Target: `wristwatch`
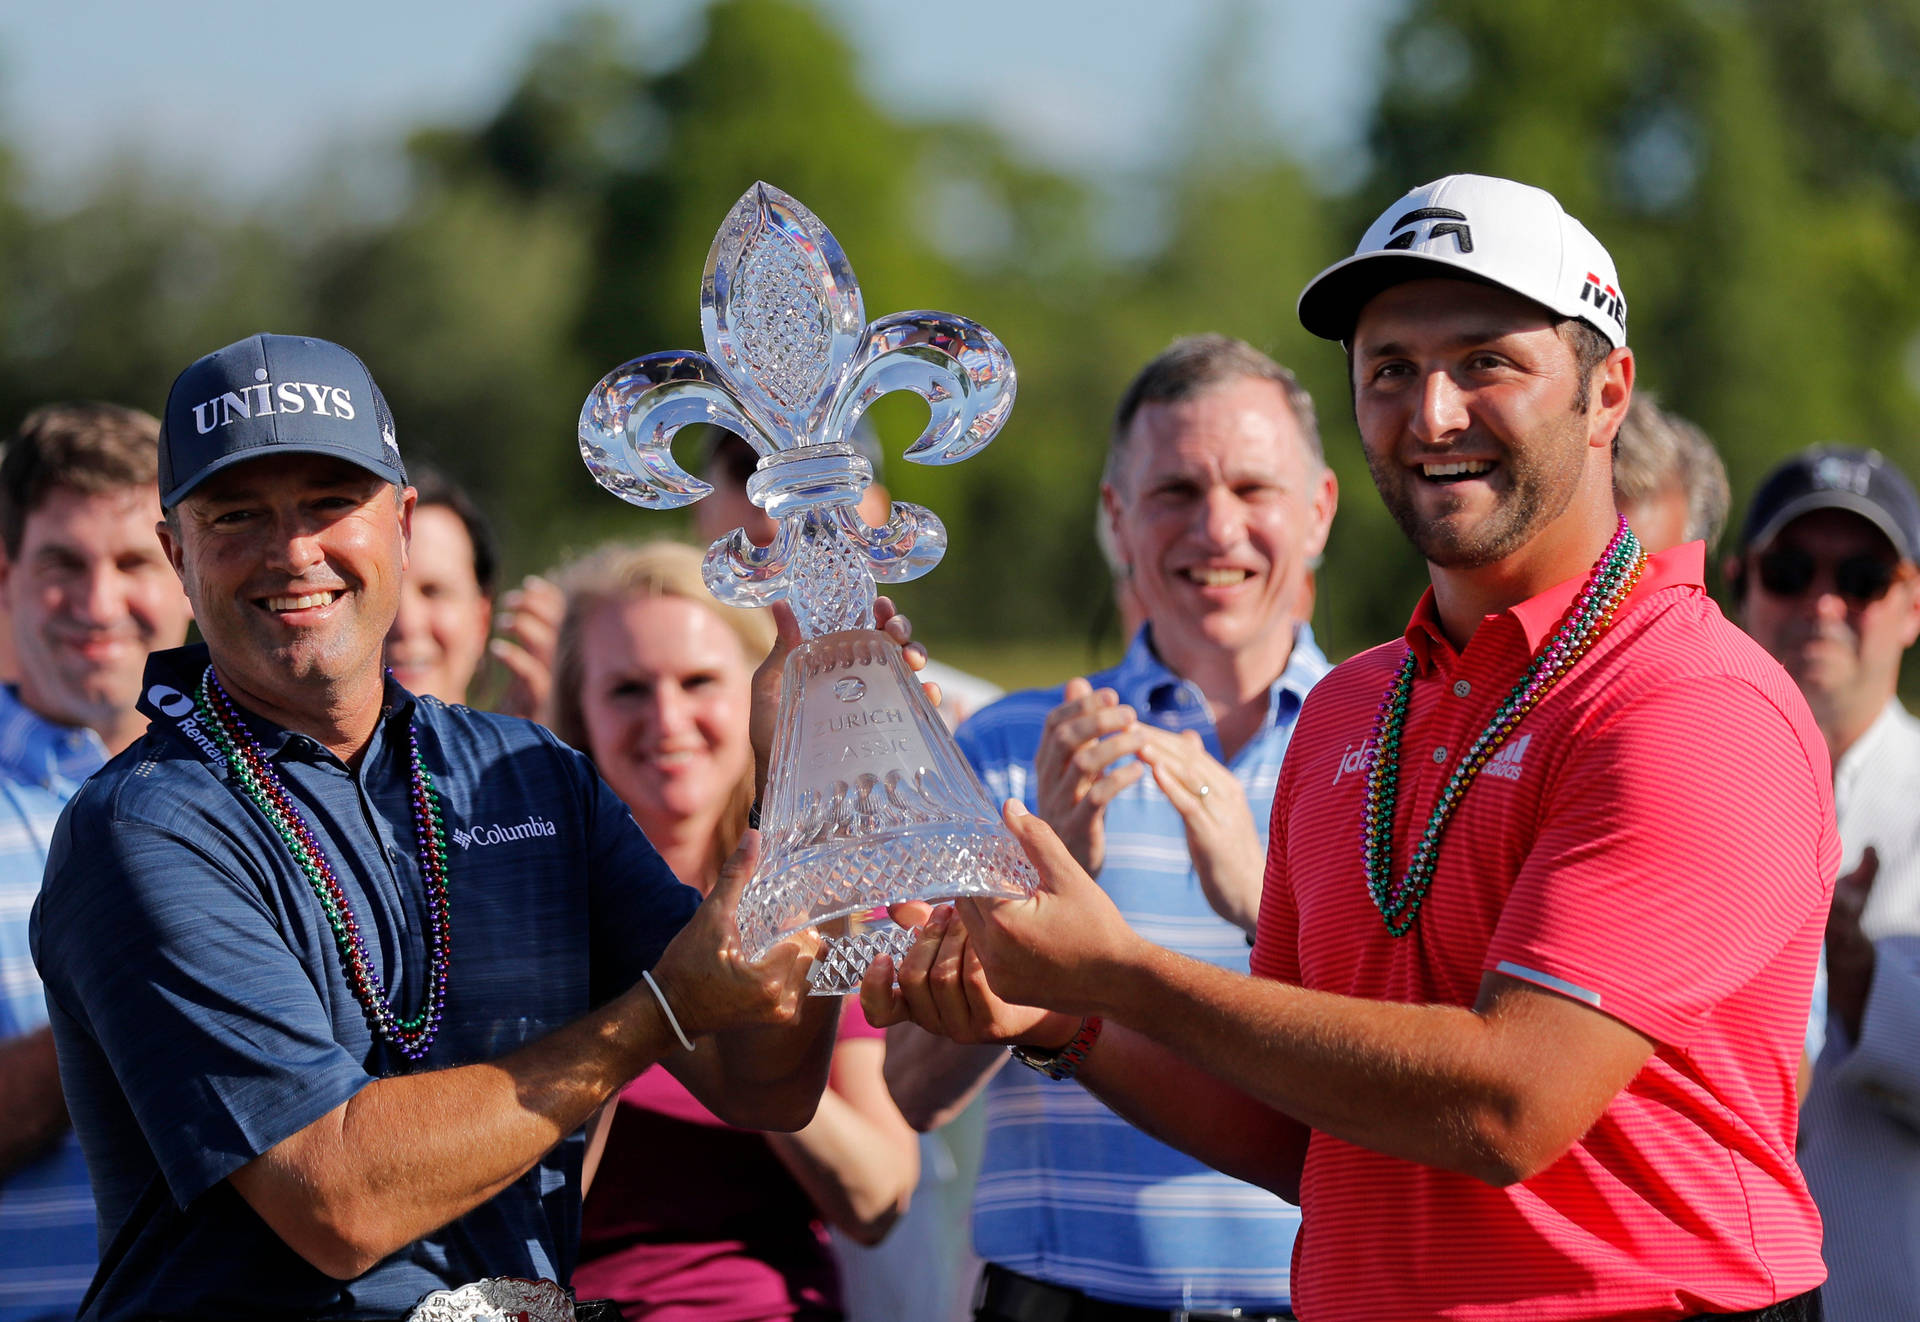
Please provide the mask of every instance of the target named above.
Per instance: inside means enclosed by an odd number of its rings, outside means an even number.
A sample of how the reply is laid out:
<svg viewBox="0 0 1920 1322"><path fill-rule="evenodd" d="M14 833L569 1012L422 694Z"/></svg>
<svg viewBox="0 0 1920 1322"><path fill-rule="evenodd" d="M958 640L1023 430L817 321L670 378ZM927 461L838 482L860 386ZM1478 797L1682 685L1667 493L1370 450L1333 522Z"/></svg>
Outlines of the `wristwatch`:
<svg viewBox="0 0 1920 1322"><path fill-rule="evenodd" d="M1100 1016L1086 1016L1075 1034L1064 1046L1054 1050L1020 1045L1010 1045L1010 1053L1016 1061L1055 1080L1064 1081L1074 1077L1100 1033L1103 1022Z"/></svg>

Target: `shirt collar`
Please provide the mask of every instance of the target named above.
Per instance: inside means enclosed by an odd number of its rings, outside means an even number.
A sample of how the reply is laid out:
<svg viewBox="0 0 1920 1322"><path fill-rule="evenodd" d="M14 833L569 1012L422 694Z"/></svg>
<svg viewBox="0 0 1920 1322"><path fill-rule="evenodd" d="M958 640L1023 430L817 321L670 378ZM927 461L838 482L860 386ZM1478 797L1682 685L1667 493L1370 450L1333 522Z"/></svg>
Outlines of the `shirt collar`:
<svg viewBox="0 0 1920 1322"><path fill-rule="evenodd" d="M0 771L20 781L51 790L78 784L107 761L107 749L97 733L89 728L61 725L38 715L21 702L15 685L0 686Z"/></svg>
<svg viewBox="0 0 1920 1322"><path fill-rule="evenodd" d="M1566 613L1589 577L1590 568L1484 620L1483 626L1510 619L1521 635L1528 655L1536 653ZM1633 589L1615 617L1620 618L1652 594L1671 586L1704 587L1705 542L1684 543L1650 557ZM1430 673L1436 665L1450 664L1458 655L1442 629L1432 587L1426 589L1403 634L1421 674Z"/></svg>
<svg viewBox="0 0 1920 1322"><path fill-rule="evenodd" d="M1113 686L1121 701L1141 712L1164 711L1184 706L1182 694L1190 695L1185 701L1204 705L1204 699L1195 686L1164 664L1153 647L1150 622L1141 627L1113 675ZM1298 625L1287 664L1269 687L1266 723L1268 727L1297 712L1309 689L1333 667L1315 641L1310 624L1301 621Z"/></svg>
<svg viewBox="0 0 1920 1322"><path fill-rule="evenodd" d="M153 653L149 658L138 706L157 727L167 729L196 746L211 761L216 760L198 730L186 728L196 723L194 700L211 656L205 643ZM235 703L244 724L251 731L270 760L286 757L337 759L317 741L284 728ZM370 758L412 719L418 700L389 674L385 675L382 719L377 723L367 752Z"/></svg>

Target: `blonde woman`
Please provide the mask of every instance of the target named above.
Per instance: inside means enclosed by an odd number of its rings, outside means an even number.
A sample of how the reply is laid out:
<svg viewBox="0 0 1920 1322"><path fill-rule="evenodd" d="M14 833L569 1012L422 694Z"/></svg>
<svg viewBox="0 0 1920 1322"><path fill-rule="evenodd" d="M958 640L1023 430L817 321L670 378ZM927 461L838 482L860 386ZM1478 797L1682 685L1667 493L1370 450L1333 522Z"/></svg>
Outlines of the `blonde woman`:
<svg viewBox="0 0 1920 1322"><path fill-rule="evenodd" d="M586 1203L577 1294L616 1299L628 1318L670 1322L749 1322L840 1317L840 1291L824 1228L830 1224L860 1243L877 1243L904 1209L919 1172L917 1140L886 1092L882 1074L884 1044L855 1008L844 1023L828 1089L813 1122L796 1134L765 1134L728 1128L705 1111L662 1069L649 1070L620 1093ZM556 733L588 754L678 877L705 892L744 831L753 788L753 760L748 730L750 676L775 639L767 613L725 607L712 600L700 577L700 552L678 543L606 547L569 568L562 581L567 603L557 642L553 696Z"/></svg>

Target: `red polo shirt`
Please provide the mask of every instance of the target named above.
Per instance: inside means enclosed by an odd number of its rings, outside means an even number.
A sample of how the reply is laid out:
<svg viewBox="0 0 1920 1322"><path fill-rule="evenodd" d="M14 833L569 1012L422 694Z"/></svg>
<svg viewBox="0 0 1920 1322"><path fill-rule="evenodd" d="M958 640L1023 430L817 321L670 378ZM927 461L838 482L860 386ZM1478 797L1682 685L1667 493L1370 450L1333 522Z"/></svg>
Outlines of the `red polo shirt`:
<svg viewBox="0 0 1920 1322"><path fill-rule="evenodd" d="M1368 894L1359 843L1371 738L1380 700L1409 647L1418 661L1401 749L1393 867L1400 878L1446 778L1563 615L1585 575L1483 621L1463 653L1446 642L1429 592L1401 639L1338 666L1306 700L1279 782L1253 968L1258 975L1372 1000L1473 1005L1485 974L1499 970L1593 1005L1657 1042L1655 1055L1576 1146L1536 1177L1506 1190L1313 1134L1304 1170L1293 1296L1302 1317L1352 1322L1433 1319L1663 1319L1756 1308L1810 1289L1823 1279L1820 1223L1795 1162L1795 1080L1818 950L1839 857L1827 751L1804 701L1782 669L1722 616L1702 587L1703 546L1695 542L1653 558L1613 626L1524 719L1466 792L1443 836L1433 883L1411 933L1391 938Z"/></svg>

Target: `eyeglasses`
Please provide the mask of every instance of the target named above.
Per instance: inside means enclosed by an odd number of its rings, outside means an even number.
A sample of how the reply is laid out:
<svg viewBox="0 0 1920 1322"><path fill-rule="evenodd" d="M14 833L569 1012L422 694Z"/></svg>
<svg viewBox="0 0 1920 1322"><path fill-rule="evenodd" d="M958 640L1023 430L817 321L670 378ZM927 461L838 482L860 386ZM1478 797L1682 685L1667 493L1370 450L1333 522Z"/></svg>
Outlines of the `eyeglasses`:
<svg viewBox="0 0 1920 1322"><path fill-rule="evenodd" d="M1771 550L1758 558L1756 566L1760 584L1770 594L1785 598L1800 598L1813 586L1823 567L1830 569L1833 588L1850 606L1857 608L1869 605L1885 596L1893 583L1897 568L1895 563L1870 555L1856 555L1825 566L1806 550L1794 547Z"/></svg>

